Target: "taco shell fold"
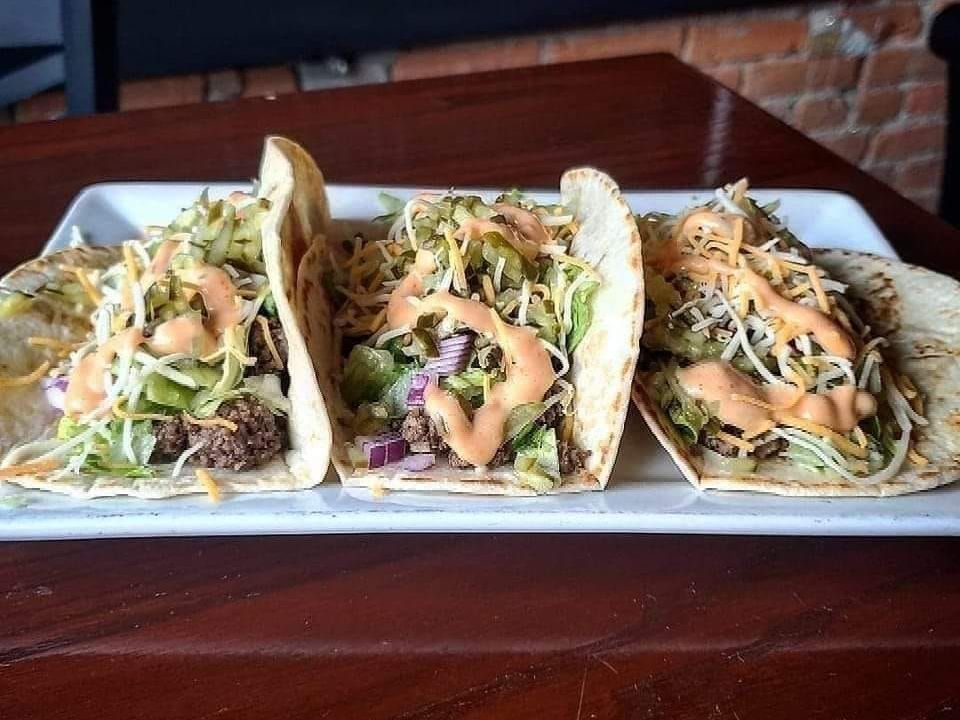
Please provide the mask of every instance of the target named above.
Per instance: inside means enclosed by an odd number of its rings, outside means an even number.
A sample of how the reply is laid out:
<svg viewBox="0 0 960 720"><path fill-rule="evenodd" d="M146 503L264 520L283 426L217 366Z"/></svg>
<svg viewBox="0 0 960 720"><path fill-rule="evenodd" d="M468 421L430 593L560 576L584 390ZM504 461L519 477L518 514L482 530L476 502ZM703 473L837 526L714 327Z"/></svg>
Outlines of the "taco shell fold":
<svg viewBox="0 0 960 720"><path fill-rule="evenodd" d="M644 308L642 264L639 234L630 210L611 177L590 167L566 171L560 182L561 203L571 209L580 228L571 242L570 253L590 262L603 279L593 301L593 319L589 330L572 355L570 380L576 391L573 439L577 446L590 452L582 472L564 477L556 493L603 489L608 482L622 434L637 355ZM321 238L306 254L298 270L296 309L315 365L333 430L332 461L344 485L400 490L435 491L496 495L534 495L534 491L518 482L512 467L484 470L451 468L444 459L426 471L414 472L391 467L355 471L348 460L346 444L353 439L349 410L338 387L344 364L333 324L334 307L321 282L329 267L329 243L348 239L339 231L330 236Z"/></svg>
<svg viewBox="0 0 960 720"><path fill-rule="evenodd" d="M323 178L305 151L287 139L272 137L266 139L260 172L260 196L269 199L271 204L261 228L264 260L277 311L288 346L289 399L293 402L287 425L290 449L259 468L239 472L217 469L210 470L220 492L231 493L296 490L312 487L322 481L328 464L330 444L329 423L306 346L293 309L297 257L304 254L316 235L324 232L330 219L323 198ZM58 478L48 474L12 476L6 480L28 488L50 490L83 499L111 496L126 496L154 499L209 491L188 465L177 479L170 476L169 466L157 465L155 477L133 478L68 474ZM43 352L25 352L27 336L41 335L75 341L83 338L90 329L87 323L55 316L45 309L33 309L0 323L0 361L5 375L21 372L43 360ZM5 394L0 409L0 444L4 451L15 445L53 434L59 414L49 410L39 383ZM105 268L120 258L119 248L81 247L31 261L8 274L0 284L0 290L30 292L47 281L61 278L64 265ZM36 410L23 417L25 403Z"/></svg>
<svg viewBox="0 0 960 720"><path fill-rule="evenodd" d="M814 262L824 268L835 279L850 286L850 294L862 303L866 323L890 342L888 356L898 370L908 375L925 398L926 426L913 426L914 448L928 463L920 466L907 460L894 480L873 484L856 484L828 471L818 472L806 470L783 458L760 460L753 474L741 477L711 475L704 467L703 461L674 436L670 423L645 389L639 373L633 389L634 399L649 427L688 480L700 489L741 490L810 497L859 496L885 497L921 491L960 480L960 282L926 269L869 254L836 250L814 250Z"/></svg>

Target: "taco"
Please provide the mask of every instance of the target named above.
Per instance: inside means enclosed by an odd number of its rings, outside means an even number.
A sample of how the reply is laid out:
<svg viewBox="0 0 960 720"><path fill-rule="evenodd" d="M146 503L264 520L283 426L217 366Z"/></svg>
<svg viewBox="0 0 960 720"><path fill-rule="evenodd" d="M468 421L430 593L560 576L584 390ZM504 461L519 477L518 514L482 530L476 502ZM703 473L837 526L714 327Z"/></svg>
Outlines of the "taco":
<svg viewBox="0 0 960 720"><path fill-rule="evenodd" d="M813 496L888 496L926 489L960 478L960 371L955 360L960 352L960 284L945 276L876 256L842 251L811 251L776 217L776 204L761 206L747 195L746 180L716 191L716 201L673 215L653 213L638 218L646 260L647 316L633 397L654 433L696 487Z"/></svg>
<svg viewBox="0 0 960 720"><path fill-rule="evenodd" d="M513 190L494 199L454 193L419 195L408 200L386 197L388 213L351 236L344 226L315 243L300 265L297 304L333 425L332 461L345 485L377 488L520 495L604 488L610 476L627 410L643 310L641 255L636 225L613 180L595 169L568 170L561 179L559 203L540 203Z"/></svg>
<svg viewBox="0 0 960 720"><path fill-rule="evenodd" d="M56 491L83 498L117 495L157 498L196 492L220 493L300 489L320 483L328 461L330 429L323 427L324 409L306 348L291 308L295 271L283 246L304 249L326 221L321 208L297 195L293 158L303 152L289 141L269 137L265 146L258 193L235 192L217 201L204 194L166 226L148 227L143 239L127 241L119 248L80 247L26 263L2 280L1 350L31 368L5 366L0 384L19 386L32 400L5 394L0 409L0 428L4 453L0 476L24 487Z"/></svg>

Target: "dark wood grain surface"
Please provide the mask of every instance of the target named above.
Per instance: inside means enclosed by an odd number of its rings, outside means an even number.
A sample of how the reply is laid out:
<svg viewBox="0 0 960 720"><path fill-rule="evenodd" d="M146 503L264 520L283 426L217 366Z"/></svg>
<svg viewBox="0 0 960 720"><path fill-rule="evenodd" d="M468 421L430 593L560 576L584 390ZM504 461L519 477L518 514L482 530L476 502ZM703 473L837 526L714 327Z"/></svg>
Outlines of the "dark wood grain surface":
<svg viewBox="0 0 960 720"><path fill-rule="evenodd" d="M143 540L0 544L0 718L548 718L913 719L960 715L960 544L946 540L811 539L650 536L462 535ZM36 252L76 191L93 182L124 179L241 179L253 175L263 134L288 133L312 150L331 181L424 184L551 185L566 166L592 163L611 171L626 188L698 187L749 175L756 185L839 188L861 200L905 257L959 275L958 233L764 113L669 57L649 57L138 113L0 129L0 266L8 267Z"/></svg>

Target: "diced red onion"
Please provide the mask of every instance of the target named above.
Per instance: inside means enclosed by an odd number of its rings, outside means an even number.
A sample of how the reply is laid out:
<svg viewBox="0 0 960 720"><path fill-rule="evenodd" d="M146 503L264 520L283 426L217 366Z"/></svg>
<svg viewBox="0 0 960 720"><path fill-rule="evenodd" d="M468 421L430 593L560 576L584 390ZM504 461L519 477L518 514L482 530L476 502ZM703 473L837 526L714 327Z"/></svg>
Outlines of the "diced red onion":
<svg viewBox="0 0 960 720"><path fill-rule="evenodd" d="M440 341L438 348L439 356L428 361L424 370L439 376L453 375L465 369L473 346L474 335L468 333L451 336Z"/></svg>
<svg viewBox="0 0 960 720"><path fill-rule="evenodd" d="M425 390L430 383L435 380L435 375L431 373L422 371L416 373L412 376L410 386L407 395L406 402L408 407L420 407L425 404L424 395Z"/></svg>
<svg viewBox="0 0 960 720"><path fill-rule="evenodd" d="M406 456L403 460L402 467L405 471L418 472L426 470L434 465L436 461L435 453L419 453Z"/></svg>
<svg viewBox="0 0 960 720"><path fill-rule="evenodd" d="M360 436L355 439L355 444L361 449L367 460L368 468L374 468L381 467L387 464L402 460L406 454L406 442L398 433L393 432L372 436Z"/></svg>
<svg viewBox="0 0 960 720"><path fill-rule="evenodd" d="M62 376L53 378L49 377L44 378L41 382L45 395L46 399L50 406L62 412L65 404L65 397L68 384L68 379Z"/></svg>

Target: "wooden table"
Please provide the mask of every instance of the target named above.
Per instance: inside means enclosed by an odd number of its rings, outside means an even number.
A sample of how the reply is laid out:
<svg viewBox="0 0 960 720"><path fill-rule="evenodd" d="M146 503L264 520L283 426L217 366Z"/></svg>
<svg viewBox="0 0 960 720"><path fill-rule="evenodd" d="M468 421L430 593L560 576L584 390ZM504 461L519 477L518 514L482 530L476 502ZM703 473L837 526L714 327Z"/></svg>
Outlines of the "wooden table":
<svg viewBox="0 0 960 720"><path fill-rule="evenodd" d="M948 540L869 540L647 536L442 536L290 537L26 543L0 545L0 718L422 718L804 718L944 718L960 712L960 546ZM959 274L958 233L758 109L669 57L647 57L119 115L0 129L0 265L7 267L37 251L72 196L87 183L123 179L238 179L253 176L263 134L284 133L306 144L332 181L423 184L551 185L566 166L590 162L611 171L625 188L703 187L749 175L756 185L839 188L857 196L907 258Z"/></svg>

